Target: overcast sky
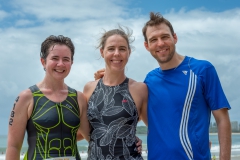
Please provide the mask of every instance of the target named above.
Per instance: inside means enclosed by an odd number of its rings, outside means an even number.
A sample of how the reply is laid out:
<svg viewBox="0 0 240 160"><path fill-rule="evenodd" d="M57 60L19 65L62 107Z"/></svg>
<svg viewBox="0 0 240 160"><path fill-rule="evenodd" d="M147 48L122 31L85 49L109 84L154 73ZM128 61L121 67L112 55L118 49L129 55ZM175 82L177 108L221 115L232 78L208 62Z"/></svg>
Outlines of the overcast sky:
<svg viewBox="0 0 240 160"><path fill-rule="evenodd" d="M215 66L220 78L223 88L232 108L230 112L231 121L240 121L240 50L240 0L201 0L196 1L186 0L173 0L169 1L165 0L67 0L43 0L39 1L27 0L0 0L0 110L0 135L7 134L9 116L15 99L21 91L37 83L43 79L45 73L41 65L39 56L41 43L50 35L63 35L69 37L73 40L76 49L73 66L69 75L66 79L66 83L70 86L78 90L82 91L83 87L88 81L93 80L93 75L96 70L104 67L104 61L100 57L99 51L95 49L103 29L107 30L115 28L120 24L132 28L135 39L133 43L135 49L130 58L126 71L127 76L139 81L143 81L147 73L154 68L159 67L157 63L145 49L143 45L143 38L141 30L144 24L149 18L149 11L159 12L172 22L173 26L178 37L177 50L179 54L191 56L200 59L208 60Z"/></svg>

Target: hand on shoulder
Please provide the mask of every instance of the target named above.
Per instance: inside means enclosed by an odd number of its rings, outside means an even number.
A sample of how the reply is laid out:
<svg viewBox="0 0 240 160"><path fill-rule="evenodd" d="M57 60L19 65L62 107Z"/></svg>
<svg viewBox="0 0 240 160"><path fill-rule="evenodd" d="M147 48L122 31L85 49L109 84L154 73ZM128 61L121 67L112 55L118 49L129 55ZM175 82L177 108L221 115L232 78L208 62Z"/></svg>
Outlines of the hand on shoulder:
<svg viewBox="0 0 240 160"><path fill-rule="evenodd" d="M94 73L94 77L96 81L97 80L103 77L105 73L105 68L104 68L102 69L101 69Z"/></svg>

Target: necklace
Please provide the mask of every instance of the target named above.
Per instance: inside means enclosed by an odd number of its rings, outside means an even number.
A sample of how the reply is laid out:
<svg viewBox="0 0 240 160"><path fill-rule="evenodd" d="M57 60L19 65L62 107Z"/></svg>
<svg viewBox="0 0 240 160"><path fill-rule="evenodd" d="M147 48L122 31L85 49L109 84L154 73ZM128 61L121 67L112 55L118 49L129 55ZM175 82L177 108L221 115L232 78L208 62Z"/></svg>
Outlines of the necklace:
<svg viewBox="0 0 240 160"><path fill-rule="evenodd" d="M175 70L179 67L181 63L180 63L173 69Z"/></svg>
<svg viewBox="0 0 240 160"><path fill-rule="evenodd" d="M174 69L175 70L181 65L185 58L185 56L181 61Z"/></svg>

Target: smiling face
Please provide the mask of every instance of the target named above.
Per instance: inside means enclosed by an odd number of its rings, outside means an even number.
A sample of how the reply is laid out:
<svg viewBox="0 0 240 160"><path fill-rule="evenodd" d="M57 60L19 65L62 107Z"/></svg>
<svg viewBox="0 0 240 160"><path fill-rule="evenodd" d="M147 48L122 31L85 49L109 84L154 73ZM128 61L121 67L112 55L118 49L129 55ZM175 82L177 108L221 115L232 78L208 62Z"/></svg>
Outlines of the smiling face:
<svg viewBox="0 0 240 160"><path fill-rule="evenodd" d="M126 63L127 64L130 53L129 45L127 42L121 35L116 34L107 38L106 42L103 49L102 47L100 50L101 54L101 56L104 58L106 66L106 69L110 69L112 71L124 71L125 67Z"/></svg>
<svg viewBox="0 0 240 160"><path fill-rule="evenodd" d="M144 42L145 47L152 55L158 62L160 64L164 64L170 62L173 57L175 53L175 45L177 42L177 37L175 33L173 36L169 28L166 24L162 23L161 24L154 26L148 26L146 32L147 42Z"/></svg>
<svg viewBox="0 0 240 160"><path fill-rule="evenodd" d="M61 45L57 44L55 45L50 47L49 49L49 53L45 61L42 57L41 60L42 64L46 71L46 75L53 78L53 79L62 80L68 75L71 69L72 62L71 55L72 57L71 50L65 45Z"/></svg>

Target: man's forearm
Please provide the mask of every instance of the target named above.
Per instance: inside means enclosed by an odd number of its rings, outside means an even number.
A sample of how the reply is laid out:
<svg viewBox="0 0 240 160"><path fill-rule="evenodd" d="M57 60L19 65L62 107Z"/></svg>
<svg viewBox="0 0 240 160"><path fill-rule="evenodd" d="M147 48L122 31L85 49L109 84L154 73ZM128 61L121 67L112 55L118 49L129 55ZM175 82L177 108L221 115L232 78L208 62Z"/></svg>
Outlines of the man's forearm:
<svg viewBox="0 0 240 160"><path fill-rule="evenodd" d="M218 135L220 147L220 160L230 160L231 158L231 126L230 121L223 121L218 124Z"/></svg>

